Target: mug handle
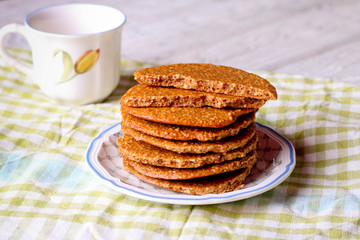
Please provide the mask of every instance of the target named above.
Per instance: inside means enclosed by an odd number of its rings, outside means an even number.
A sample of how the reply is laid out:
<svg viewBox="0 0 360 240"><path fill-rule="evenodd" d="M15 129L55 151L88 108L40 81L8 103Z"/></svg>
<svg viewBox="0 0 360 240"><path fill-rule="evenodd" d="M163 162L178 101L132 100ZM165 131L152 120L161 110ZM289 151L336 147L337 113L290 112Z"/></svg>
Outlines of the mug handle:
<svg viewBox="0 0 360 240"><path fill-rule="evenodd" d="M4 40L6 35L10 33L18 33L22 35L26 38L28 34L24 25L16 24L17 23L14 23L6 25L4 27L0 29L0 55L12 66L18 69L24 73L28 75L32 74L33 69L32 65L28 64L24 62L20 61L11 55L9 53L5 47Z"/></svg>

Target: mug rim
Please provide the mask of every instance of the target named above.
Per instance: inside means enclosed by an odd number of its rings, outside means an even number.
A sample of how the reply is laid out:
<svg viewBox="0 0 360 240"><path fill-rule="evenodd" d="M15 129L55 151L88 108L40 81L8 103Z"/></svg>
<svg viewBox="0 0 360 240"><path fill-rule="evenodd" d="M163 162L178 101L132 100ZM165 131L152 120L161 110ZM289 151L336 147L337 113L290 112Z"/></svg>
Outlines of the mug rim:
<svg viewBox="0 0 360 240"><path fill-rule="evenodd" d="M117 8L105 5L92 3L62 3L58 4L48 5L37 9L27 14L24 21L26 26L35 31L55 36L62 37L78 37L95 35L113 31L114 30L120 28L126 23L127 19L126 15L121 11ZM48 9L61 6L69 6L71 5L83 5L99 7L108 8L116 11L122 15L123 19L117 26L103 31L92 32L90 33L70 34L66 34L49 32L38 29L29 24L29 19L36 14L47 9Z"/></svg>

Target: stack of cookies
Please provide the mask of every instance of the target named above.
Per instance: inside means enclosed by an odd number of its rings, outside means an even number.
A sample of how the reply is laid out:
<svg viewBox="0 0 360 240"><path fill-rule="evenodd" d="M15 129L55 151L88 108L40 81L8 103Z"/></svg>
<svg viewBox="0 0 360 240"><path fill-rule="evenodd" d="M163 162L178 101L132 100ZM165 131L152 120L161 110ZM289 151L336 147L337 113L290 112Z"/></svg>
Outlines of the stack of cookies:
<svg viewBox="0 0 360 240"><path fill-rule="evenodd" d="M258 140L255 122L255 112L269 100L277 99L276 89L266 80L256 75L234 68L209 64L174 64L142 69L134 73L135 78L140 84L133 87L126 92L121 100L121 111L123 119L121 124L124 135L118 139L119 151L123 159L124 169L143 181L158 186L178 192L198 195L211 194L218 194L239 189L243 186L243 182L250 172L257 159L256 149Z"/></svg>

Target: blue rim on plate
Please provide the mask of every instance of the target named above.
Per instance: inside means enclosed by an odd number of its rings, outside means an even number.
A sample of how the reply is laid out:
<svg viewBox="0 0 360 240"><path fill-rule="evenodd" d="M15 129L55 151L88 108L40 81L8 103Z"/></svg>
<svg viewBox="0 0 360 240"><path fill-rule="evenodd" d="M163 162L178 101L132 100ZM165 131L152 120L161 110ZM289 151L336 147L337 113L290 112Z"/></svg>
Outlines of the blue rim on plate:
<svg viewBox="0 0 360 240"><path fill-rule="evenodd" d="M172 192L143 182L139 180L134 180L136 178L122 169L122 163L121 158L118 154L116 140L121 134L121 128L120 123L115 124L102 132L91 141L86 153L86 160L92 172L105 183L117 191L138 198L155 202L189 205L198 205L213 204L229 202L245 199L255 196L272 189L284 181L292 172L296 164L294 148L290 141L269 127L256 122L258 134L263 136L263 142L260 146L264 145L268 148L276 149L275 155L267 154L263 148L258 149L259 158L263 155L268 160L258 159L260 171L253 169L252 180L247 184L242 189L222 194L211 194L199 196ZM112 152L113 157L106 153L103 159L99 156L107 151ZM105 164L113 164L117 162L109 168ZM131 182L127 182L127 178L133 178ZM124 179L120 180L120 178L128 174Z"/></svg>

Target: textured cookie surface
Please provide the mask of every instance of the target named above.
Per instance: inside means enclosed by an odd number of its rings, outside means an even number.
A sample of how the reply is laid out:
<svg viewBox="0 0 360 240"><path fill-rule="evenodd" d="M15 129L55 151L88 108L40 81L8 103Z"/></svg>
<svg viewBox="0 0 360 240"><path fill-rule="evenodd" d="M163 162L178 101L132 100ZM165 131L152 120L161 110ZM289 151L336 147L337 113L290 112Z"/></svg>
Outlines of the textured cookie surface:
<svg viewBox="0 0 360 240"><path fill-rule="evenodd" d="M143 108L133 107L129 107L125 105L121 105L121 111L137 117L151 121L169 124L185 126L200 127L218 128L226 126L236 121L238 117L243 115L258 110L256 109L245 108L243 109L222 109L207 107L198 108L190 107L149 107Z"/></svg>
<svg viewBox="0 0 360 240"><path fill-rule="evenodd" d="M180 64L164 65L156 67L140 69L134 73L135 80L141 83L156 86L171 86L177 88L188 89L192 89L207 92L219 93L236 96L256 98L260 99L273 100L277 99L276 89L266 80L257 75L238 69L219 65L207 64L187 63L185 64Z"/></svg>
<svg viewBox="0 0 360 240"><path fill-rule="evenodd" d="M236 135L241 129L245 128L255 121L255 112L251 112L251 113L238 117L235 122L227 126L220 128L210 128L190 127L159 123L146 120L124 113L122 113L122 120L121 125L127 127L132 128L136 130L152 136L168 139L177 140L187 141L191 140L208 141L217 141L223 138Z"/></svg>
<svg viewBox="0 0 360 240"><path fill-rule="evenodd" d="M142 174L137 171L124 159L123 160L124 169L130 173L134 175L139 179L145 182L161 187L178 192L197 195L214 194L219 194L240 189L243 187L242 183L249 174L251 169L252 168L247 168L208 177L186 180L167 180L155 178L150 177Z"/></svg>
<svg viewBox="0 0 360 240"><path fill-rule="evenodd" d="M129 135L138 141L143 141L155 146L172 151L180 153L202 153L213 152L222 153L230 151L243 146L256 134L256 126L254 122L248 127L240 131L237 135L216 141L208 141L204 142L193 140L195 141L185 141L171 140L155 137L142 133L131 128L123 127L122 128L123 133Z"/></svg>
<svg viewBox="0 0 360 240"><path fill-rule="evenodd" d="M121 105L125 105L131 107L201 107L208 106L216 108L232 107L233 108L259 108L265 104L266 100L243 97L231 96L222 94L208 93L199 91L180 89L175 88L157 87L144 84L139 84L129 89L121 99Z"/></svg>
<svg viewBox="0 0 360 240"><path fill-rule="evenodd" d="M128 135L125 135L118 139L119 151L120 156L127 159L146 164L165 167L180 168L197 168L206 165L219 163L244 157L250 152L256 149L258 140L257 134L252 138L244 146L225 153L209 153L201 154L183 153L181 154L157 147L142 141L137 141Z"/></svg>
<svg viewBox="0 0 360 240"><path fill-rule="evenodd" d="M255 151L251 151L246 157L224 162L222 163L207 165L202 167L196 168L175 168L161 167L149 165L134 161L127 160L130 165L137 171L142 174L150 177L163 179L174 180L178 180L191 179L210 176L232 171L248 167L254 165L257 156Z"/></svg>

